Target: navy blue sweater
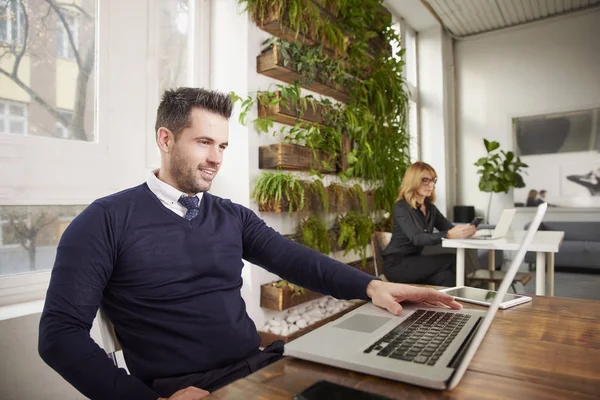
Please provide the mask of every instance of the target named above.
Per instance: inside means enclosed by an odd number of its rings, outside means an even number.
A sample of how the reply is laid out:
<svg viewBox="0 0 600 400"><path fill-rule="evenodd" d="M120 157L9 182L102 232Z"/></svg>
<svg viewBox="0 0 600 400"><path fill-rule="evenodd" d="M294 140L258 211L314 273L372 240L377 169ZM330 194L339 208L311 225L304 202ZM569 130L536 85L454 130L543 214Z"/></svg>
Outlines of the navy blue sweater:
<svg viewBox="0 0 600 400"><path fill-rule="evenodd" d="M241 295L243 258L306 288L339 298L366 298L366 286L374 278L285 238L269 227L249 209L212 195L205 193L201 202L199 215L190 222L167 209L146 185L138 186L96 201L73 220L61 238L40 324L39 353L45 361L83 394L93 399L156 399L160 396L150 388L154 379L205 371L235 363L256 350L260 342L255 325L248 315ZM89 330L101 304L115 326L131 376L114 366L106 354L90 337Z"/></svg>

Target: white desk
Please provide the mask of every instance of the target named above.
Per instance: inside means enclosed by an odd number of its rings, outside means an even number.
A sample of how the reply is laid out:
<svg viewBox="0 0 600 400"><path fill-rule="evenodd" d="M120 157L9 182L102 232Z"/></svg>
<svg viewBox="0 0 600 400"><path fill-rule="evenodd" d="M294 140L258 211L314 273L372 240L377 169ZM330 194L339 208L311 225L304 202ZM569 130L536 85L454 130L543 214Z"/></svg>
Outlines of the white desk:
<svg viewBox="0 0 600 400"><path fill-rule="evenodd" d="M515 231L509 233L507 237L499 239L490 240L447 239L442 241L442 246L449 248L457 248L456 264L457 268L456 281L456 286L464 286L465 258L465 249L488 249L490 253L488 258L489 262L488 268L493 271L495 267L495 260L494 251L498 250L515 251L519 249L520 244L527 231ZM564 232L560 231L537 231L531 244L527 250L536 252L536 295L546 295L546 290L545 286L546 278L546 260L547 258L549 295L554 296L554 253L558 252L564 237Z"/></svg>

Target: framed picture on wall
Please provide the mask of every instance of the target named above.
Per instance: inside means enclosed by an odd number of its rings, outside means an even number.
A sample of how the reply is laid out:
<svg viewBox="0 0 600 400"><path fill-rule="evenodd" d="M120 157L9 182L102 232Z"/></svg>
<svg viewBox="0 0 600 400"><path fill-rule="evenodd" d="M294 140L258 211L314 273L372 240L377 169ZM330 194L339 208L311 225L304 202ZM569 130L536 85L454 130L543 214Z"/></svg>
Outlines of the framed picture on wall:
<svg viewBox="0 0 600 400"><path fill-rule="evenodd" d="M512 119L513 132L518 154L524 163L528 164L526 183L526 187L514 190L514 201L517 206L536 206L541 200L553 205L564 207L600 207L600 107L575 111L520 117Z"/></svg>

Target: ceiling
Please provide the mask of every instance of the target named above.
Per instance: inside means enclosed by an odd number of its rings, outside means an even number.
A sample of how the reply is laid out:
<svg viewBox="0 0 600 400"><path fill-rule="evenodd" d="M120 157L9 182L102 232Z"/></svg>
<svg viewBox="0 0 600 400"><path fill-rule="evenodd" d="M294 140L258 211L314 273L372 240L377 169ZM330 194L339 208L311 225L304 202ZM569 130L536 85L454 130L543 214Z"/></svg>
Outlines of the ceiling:
<svg viewBox="0 0 600 400"><path fill-rule="evenodd" d="M554 16L594 7L600 7L600 0L420 0L428 8L452 35L459 38L535 21Z"/></svg>

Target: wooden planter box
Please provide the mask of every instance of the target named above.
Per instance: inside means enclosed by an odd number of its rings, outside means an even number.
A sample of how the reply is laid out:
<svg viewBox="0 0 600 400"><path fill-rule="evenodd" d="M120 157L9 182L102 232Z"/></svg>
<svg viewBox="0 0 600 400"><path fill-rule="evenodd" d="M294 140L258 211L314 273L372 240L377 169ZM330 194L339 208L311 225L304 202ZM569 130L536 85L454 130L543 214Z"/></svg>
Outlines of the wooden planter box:
<svg viewBox="0 0 600 400"><path fill-rule="evenodd" d="M259 204L259 211L262 212L277 212L275 213L289 212L289 202L286 196L282 196L282 198L279 202L272 204L266 205L268 204ZM292 212L297 211L293 206L292 211Z"/></svg>
<svg viewBox="0 0 600 400"><path fill-rule="evenodd" d="M334 163L326 153L319 151L316 152L316 158L314 155L313 150L307 147L284 143L259 147L259 169L278 169L289 170L308 171L315 170L324 173L335 173L335 167ZM332 165L332 169L327 169L323 163Z"/></svg>
<svg viewBox="0 0 600 400"><path fill-rule="evenodd" d="M259 212L266 212L285 213L289 212L289 202L286 196L284 194L281 200L274 204L269 205L263 204L259 204ZM315 213L324 211L320 199L316 199L308 193L306 193L306 188L305 191L304 208L300 211L306 212ZM292 212L299 211L296 207L292 207Z"/></svg>
<svg viewBox="0 0 600 400"><path fill-rule="evenodd" d="M304 293L296 296L289 287L284 287L280 288L272 286L269 284L261 285L261 293L260 306L264 308L280 311L287 309L308 301L323 297L322 294L313 292L307 289L304 289Z"/></svg>
<svg viewBox="0 0 600 400"><path fill-rule="evenodd" d="M367 209L370 211L374 211L375 209L375 204L374 206L375 200L375 190L371 190L366 192L365 193L367 205Z"/></svg>
<svg viewBox="0 0 600 400"><path fill-rule="evenodd" d="M327 195L329 199L330 208L329 209L330 212L338 212L342 213L350 211L354 211L363 212L359 201L356 197L352 196L348 193L346 193L343 199L337 199L335 194L331 186L327 186L326 189ZM373 210L374 199L375 191L368 191L364 192L366 198L367 210Z"/></svg>
<svg viewBox="0 0 600 400"><path fill-rule="evenodd" d="M259 28L271 34L272 35L290 42L299 42L303 44L311 46L319 43L315 38L315 34L314 30L311 30L304 35L302 34L296 34L296 31L285 25L279 19L279 7L274 7L268 15L261 21L255 20L255 22ZM332 58L336 56L336 53L332 46L326 41L322 43L323 45L322 52L327 56ZM325 16L326 17L333 18L320 5L320 9ZM347 47L350 40L349 36L345 35L344 40Z"/></svg>
<svg viewBox="0 0 600 400"><path fill-rule="evenodd" d="M346 154L353 150L353 143L349 136L343 133L342 138L342 144L341 153L337 164L338 172L345 172L349 168L349 164L346 159Z"/></svg>
<svg viewBox="0 0 600 400"><path fill-rule="evenodd" d="M278 46L277 45L257 56L257 73L261 74L292 84L298 81L302 82L302 76L291 69L283 66L283 61L280 56ZM349 93L344 88L336 87L313 80L311 84L302 84L301 86L307 89L323 95L332 97L342 102L347 102L349 98Z"/></svg>
<svg viewBox="0 0 600 400"><path fill-rule="evenodd" d="M259 118L271 118L273 121L293 126L298 122L306 122L318 124L322 124L322 115L323 107L319 104L314 107L309 104L307 108L303 113L299 112L292 104L289 108L280 103L273 106L264 105L260 104L258 108L258 114ZM281 95L279 90L275 94L275 98L279 99Z"/></svg>
<svg viewBox="0 0 600 400"><path fill-rule="evenodd" d="M357 303L339 312L306 327L286 336L279 335L269 332L258 331L261 338L261 346L265 347L270 344L276 340L282 340L285 344L312 331L315 329L335 320L353 310L365 304L367 302L357 302Z"/></svg>

